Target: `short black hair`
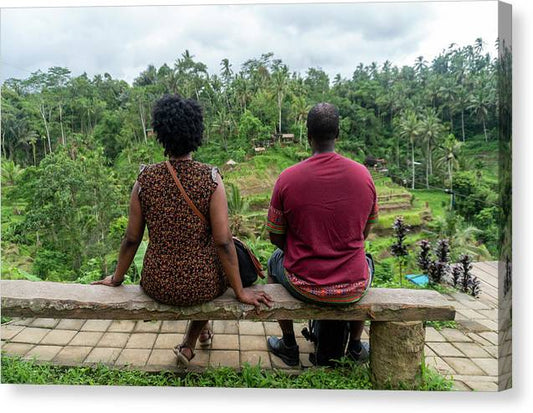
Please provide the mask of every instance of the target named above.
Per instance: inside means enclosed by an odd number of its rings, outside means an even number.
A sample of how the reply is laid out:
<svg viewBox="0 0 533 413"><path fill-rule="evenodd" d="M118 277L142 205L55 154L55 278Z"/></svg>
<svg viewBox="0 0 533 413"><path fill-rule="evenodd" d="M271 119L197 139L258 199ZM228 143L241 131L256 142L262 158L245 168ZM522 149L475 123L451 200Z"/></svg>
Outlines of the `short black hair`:
<svg viewBox="0 0 533 413"><path fill-rule="evenodd" d="M315 105L309 112L307 118L307 123L308 135L319 142L323 142L333 140L338 137L339 129L339 112L335 105L323 102Z"/></svg>
<svg viewBox="0 0 533 413"><path fill-rule="evenodd" d="M178 95L165 95L155 102L152 112L152 126L157 136L158 141L162 144L165 150L165 156L182 156L196 150L202 143L203 133L204 129L202 108L198 102L192 99L185 99Z"/></svg>

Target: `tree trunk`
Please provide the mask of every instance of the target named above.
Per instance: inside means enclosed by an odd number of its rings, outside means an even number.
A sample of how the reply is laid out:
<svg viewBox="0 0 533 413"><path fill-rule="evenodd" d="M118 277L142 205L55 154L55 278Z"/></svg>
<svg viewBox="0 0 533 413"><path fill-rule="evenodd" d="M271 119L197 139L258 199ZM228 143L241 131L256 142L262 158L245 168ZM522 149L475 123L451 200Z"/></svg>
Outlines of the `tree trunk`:
<svg viewBox="0 0 533 413"><path fill-rule="evenodd" d="M142 107L141 101L139 99L139 113L143 131L144 139L145 143L147 143L147 136L145 122L144 115L144 111Z"/></svg>
<svg viewBox="0 0 533 413"><path fill-rule="evenodd" d="M465 140L465 135L464 118L464 108L461 112L461 116L462 130L462 137L463 143Z"/></svg>
<svg viewBox="0 0 533 413"><path fill-rule="evenodd" d="M428 147L426 163L426 189L429 189L429 154L429 141L428 143Z"/></svg>
<svg viewBox="0 0 533 413"><path fill-rule="evenodd" d="M484 117L482 120L483 124L483 128L485 137L485 141L488 142L488 135L487 137L486 123Z"/></svg>
<svg viewBox="0 0 533 413"><path fill-rule="evenodd" d="M46 133L47 137L48 145L50 154L52 152L51 145L50 135L49 130L44 111L44 105L39 105L40 112L42 117L45 128Z"/></svg>
<svg viewBox="0 0 533 413"><path fill-rule="evenodd" d="M422 322L418 321L396 322L382 322L372 321L370 328L370 366L373 389L398 388L403 385L409 388L415 388L421 379L425 334L425 330Z"/></svg>
<svg viewBox="0 0 533 413"><path fill-rule="evenodd" d="M60 126L62 138L62 143L65 147L66 143L65 136L63 127L62 118L62 105L60 102L59 107L59 112Z"/></svg>
<svg viewBox="0 0 533 413"><path fill-rule="evenodd" d="M414 148L414 142L412 142L411 160L412 168L412 185L411 189L415 190L415 173Z"/></svg>

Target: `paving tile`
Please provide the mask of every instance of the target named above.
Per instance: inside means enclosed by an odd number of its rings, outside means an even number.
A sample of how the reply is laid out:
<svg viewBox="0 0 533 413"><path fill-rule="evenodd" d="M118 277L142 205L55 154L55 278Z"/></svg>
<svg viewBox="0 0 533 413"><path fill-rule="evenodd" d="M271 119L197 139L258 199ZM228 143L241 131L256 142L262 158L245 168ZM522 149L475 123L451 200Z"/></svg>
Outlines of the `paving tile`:
<svg viewBox="0 0 533 413"><path fill-rule="evenodd" d="M61 319L55 328L57 329L68 330L77 330L81 329L81 328L86 321L87 320L79 319Z"/></svg>
<svg viewBox="0 0 533 413"><path fill-rule="evenodd" d="M122 350L119 348L95 347L89 354L83 363L94 363L113 364L118 357Z"/></svg>
<svg viewBox="0 0 533 413"><path fill-rule="evenodd" d="M162 323L160 332L163 333L185 333L187 328L188 322L187 320L164 320Z"/></svg>
<svg viewBox="0 0 533 413"><path fill-rule="evenodd" d="M498 318L498 310L496 309L489 309L487 310L483 309L481 310L477 310L478 313L483 316L483 318L489 319L492 320L497 320Z"/></svg>
<svg viewBox="0 0 533 413"><path fill-rule="evenodd" d="M242 335L255 335L264 336L265 332L264 330L263 323L262 322L258 322L250 321L244 320L246 321L240 321L239 324L239 334Z"/></svg>
<svg viewBox="0 0 533 413"><path fill-rule="evenodd" d="M428 345L425 345L424 350L424 355L427 356L436 356L436 353L432 350L431 349Z"/></svg>
<svg viewBox="0 0 533 413"><path fill-rule="evenodd" d="M442 358L438 357L426 357L426 365L435 369L440 373L443 374L454 374L454 371Z"/></svg>
<svg viewBox="0 0 533 413"><path fill-rule="evenodd" d="M77 331L73 330L65 330L53 329L41 340L40 344L45 345L50 345L63 346L68 344L77 333Z"/></svg>
<svg viewBox="0 0 533 413"><path fill-rule="evenodd" d="M470 380L466 380L464 383L475 391L498 391L498 387L497 383L493 382L489 382L477 381L474 379Z"/></svg>
<svg viewBox="0 0 533 413"><path fill-rule="evenodd" d="M98 343L98 347L119 348L124 348L130 336L130 333L112 332L108 332L104 333L102 337Z"/></svg>
<svg viewBox="0 0 533 413"><path fill-rule="evenodd" d="M489 330L493 331L497 331L498 329L498 323L495 321L487 319L481 319L477 321L484 326Z"/></svg>
<svg viewBox="0 0 533 413"><path fill-rule="evenodd" d="M11 339L12 342L19 342L26 343L37 344L51 331L48 329L40 328L26 327L20 332Z"/></svg>
<svg viewBox="0 0 533 413"><path fill-rule="evenodd" d="M209 361L209 365L214 367L221 366L225 366L234 368L238 368L240 366L239 361L239 352L237 351L216 350L212 350L210 354Z"/></svg>
<svg viewBox="0 0 533 413"><path fill-rule="evenodd" d="M25 354L24 359L30 359L35 358L41 361L50 361L62 350L63 346L41 345L35 346L29 351Z"/></svg>
<svg viewBox="0 0 533 413"><path fill-rule="evenodd" d="M486 346L481 347L487 352L494 358L498 358L498 346L493 345L490 345Z"/></svg>
<svg viewBox="0 0 533 413"><path fill-rule="evenodd" d="M2 351L4 351L8 354L11 355L17 355L22 356L24 355L34 347L34 344L18 343L11 342L13 343L7 343L2 346Z"/></svg>
<svg viewBox="0 0 533 413"><path fill-rule="evenodd" d="M452 344L456 347L465 355L470 358L485 358L490 357L490 354L481 346L477 343L471 342L470 343L464 342L457 342Z"/></svg>
<svg viewBox="0 0 533 413"><path fill-rule="evenodd" d="M491 344L496 345L498 344L498 337L497 333L493 332L480 332L479 335L480 336L490 342Z"/></svg>
<svg viewBox="0 0 533 413"><path fill-rule="evenodd" d="M440 331L441 335L446 338L447 341L454 342L470 342L473 340L458 329L445 328Z"/></svg>
<svg viewBox="0 0 533 413"><path fill-rule="evenodd" d="M99 341L103 335L103 332L81 331L77 333L69 344L69 346L96 346Z"/></svg>
<svg viewBox="0 0 533 413"><path fill-rule="evenodd" d="M296 322L295 321L294 326L295 337L298 338L304 337L303 336L301 332L304 328L308 328L308 322Z"/></svg>
<svg viewBox="0 0 533 413"><path fill-rule="evenodd" d="M81 328L80 331L105 332L108 328L112 322L112 320L87 320Z"/></svg>
<svg viewBox="0 0 533 413"><path fill-rule="evenodd" d="M276 322L265 322L263 323L264 327L266 336L275 336L279 337L282 335L281 328L280 328L278 323Z"/></svg>
<svg viewBox="0 0 533 413"><path fill-rule="evenodd" d="M313 365L309 359L310 353L302 353L301 351L300 356L300 360L301 366L306 368L310 367L314 366ZM298 366L295 367L298 368Z"/></svg>
<svg viewBox="0 0 533 413"><path fill-rule="evenodd" d="M443 357L443 359L457 374L466 375L485 375L484 371L479 368L476 364L469 359L465 358L447 357Z"/></svg>
<svg viewBox="0 0 533 413"><path fill-rule="evenodd" d="M477 310L464 309L462 310L456 310L456 320L464 320L462 319L470 320L474 320L478 319L487 318L486 316L481 313L481 311L489 311L487 310Z"/></svg>
<svg viewBox="0 0 533 413"><path fill-rule="evenodd" d="M143 366L145 365L150 355L151 351L150 349L124 349L121 353L118 358L115 362L115 365L122 365Z"/></svg>
<svg viewBox="0 0 533 413"><path fill-rule="evenodd" d="M454 381L452 390L457 391L471 391L470 387L469 387L461 381L455 380Z"/></svg>
<svg viewBox="0 0 533 413"><path fill-rule="evenodd" d="M154 349L151 354L146 364L150 366L172 366L172 367L176 366L176 356L174 352L170 349Z"/></svg>
<svg viewBox="0 0 533 413"><path fill-rule="evenodd" d="M26 327L22 326L9 324L3 324L1 327L1 331L0 335L2 340L9 340L17 334L23 329Z"/></svg>
<svg viewBox="0 0 533 413"><path fill-rule="evenodd" d="M31 317L29 318L22 318L18 319L13 323L16 325L24 326L28 326L36 319Z"/></svg>
<svg viewBox="0 0 533 413"><path fill-rule="evenodd" d="M213 332L216 334L238 334L239 332L239 322L235 320L215 320L213 323Z"/></svg>
<svg viewBox="0 0 533 413"><path fill-rule="evenodd" d="M435 329L436 328L431 327L427 327L426 330L425 342L443 342L447 340Z"/></svg>
<svg viewBox="0 0 533 413"><path fill-rule="evenodd" d="M298 344L300 353L307 353L314 352L315 350L314 344L312 342L308 341L304 338L298 338L300 339L296 339L297 343Z"/></svg>
<svg viewBox="0 0 533 413"><path fill-rule="evenodd" d="M265 336L263 335L250 336L240 335L240 351L267 351L267 347L266 340Z"/></svg>
<svg viewBox="0 0 533 413"><path fill-rule="evenodd" d="M136 324L134 331L135 332L156 333L158 333L161 327L161 321L147 321L139 320Z"/></svg>
<svg viewBox="0 0 533 413"><path fill-rule="evenodd" d="M63 348L56 356L52 361L60 364L71 365L82 363L92 349L92 347L86 346L68 346Z"/></svg>
<svg viewBox="0 0 533 413"><path fill-rule="evenodd" d="M154 349L172 349L178 345L182 343L184 334L178 333L173 334L171 333L162 333L158 334L156 340L154 344Z"/></svg>
<svg viewBox="0 0 533 413"><path fill-rule="evenodd" d="M46 328L55 328L59 322L59 319L47 318L36 318L30 325L31 327Z"/></svg>
<svg viewBox="0 0 533 413"><path fill-rule="evenodd" d="M486 375L476 376L468 375L454 374L453 376L454 380L458 380L464 382L471 380L487 382L495 382L499 379L498 378L497 376L490 376Z"/></svg>
<svg viewBox="0 0 533 413"><path fill-rule="evenodd" d="M132 332L135 327L136 323L136 321L130 320L113 320L109 327L107 331L110 332L122 332L126 333L128 332Z"/></svg>
<svg viewBox="0 0 533 413"><path fill-rule="evenodd" d="M491 342L484 338L479 335L481 333L467 333L467 336L471 338L476 342L483 346L492 345L493 345Z"/></svg>
<svg viewBox="0 0 533 413"><path fill-rule="evenodd" d="M458 322L462 328L464 330L468 332L477 332L488 331L489 329L488 327L478 322L480 320L459 320Z"/></svg>
<svg viewBox="0 0 533 413"><path fill-rule="evenodd" d="M460 357L465 356L459 350L449 343L429 343L427 344L438 356L443 357Z"/></svg>
<svg viewBox="0 0 533 413"><path fill-rule="evenodd" d="M130 337L126 345L126 348L131 349L135 348L138 349L150 349L152 348L157 337L157 334L153 333L135 333L130 335Z"/></svg>
<svg viewBox="0 0 533 413"><path fill-rule="evenodd" d="M210 350L196 349L195 352L195 357L190 361L190 365L194 367L207 367L209 363L209 359L211 352ZM173 362L176 363L176 361Z"/></svg>
<svg viewBox="0 0 533 413"><path fill-rule="evenodd" d="M267 351L241 351L240 354L241 361L241 365L248 362L251 366L255 366L260 365L260 367L270 369L271 365L269 354Z"/></svg>
<svg viewBox="0 0 533 413"><path fill-rule="evenodd" d="M490 358L477 358L472 360L475 364L481 368L485 373L489 375L496 376L498 375L498 360Z"/></svg>
<svg viewBox="0 0 533 413"><path fill-rule="evenodd" d="M239 336L235 334L215 334L213 338L212 347L210 347L214 350L239 350ZM246 340L256 336L245 336Z"/></svg>

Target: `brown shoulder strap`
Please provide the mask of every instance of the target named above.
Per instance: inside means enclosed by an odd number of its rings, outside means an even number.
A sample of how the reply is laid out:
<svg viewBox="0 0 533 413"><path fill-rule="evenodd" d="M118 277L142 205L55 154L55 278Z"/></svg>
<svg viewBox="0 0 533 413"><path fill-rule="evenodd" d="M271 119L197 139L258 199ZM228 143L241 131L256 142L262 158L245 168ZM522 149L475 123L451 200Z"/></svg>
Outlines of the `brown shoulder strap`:
<svg viewBox="0 0 533 413"><path fill-rule="evenodd" d="M200 218L202 222L209 226L209 223L204 215L200 212L192 201L188 196L180 181L177 176L175 171L169 161L165 161L165 165L171 174L177 186L183 197L193 212Z"/></svg>

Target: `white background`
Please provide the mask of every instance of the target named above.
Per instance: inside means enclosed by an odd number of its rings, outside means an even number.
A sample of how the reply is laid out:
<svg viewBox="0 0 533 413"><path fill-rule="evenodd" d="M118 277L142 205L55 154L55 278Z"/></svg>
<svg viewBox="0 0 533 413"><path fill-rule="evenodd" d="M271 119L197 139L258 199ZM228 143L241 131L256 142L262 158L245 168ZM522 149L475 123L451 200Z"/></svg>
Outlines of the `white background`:
<svg viewBox="0 0 533 413"><path fill-rule="evenodd" d="M500 393L443 393L356 391L226 389L205 389L122 387L0 385L0 407L5 413L8 409L24 412L108 412L179 412L185 410L192 412L207 411L211 412L232 411L262 412L323 411L329 413L345 411L410 413L424 409L432 412L459 412L476 411L505 413L529 411L533 405L533 392L531 379L533 340L531 332L531 320L526 317L533 314L532 302L533 284L528 258L532 257L531 244L532 217L525 205L532 205L531 184L527 179L533 177L533 162L529 157L532 153L533 133L531 119L533 114L531 77L533 73L532 56L533 6L531 0L508 0L513 6L513 117L513 170L514 242L513 285L514 307L513 315L514 385L512 390ZM53 1L0 0L1 7L48 5L60 6L77 5L145 5L148 1L93 0L77 1L59 0ZM223 4L229 1L203 0L205 4ZM178 2L159 0L154 4L174 4ZM196 2L180 0L182 4L193 4ZM246 3L234 0L230 3Z"/></svg>

